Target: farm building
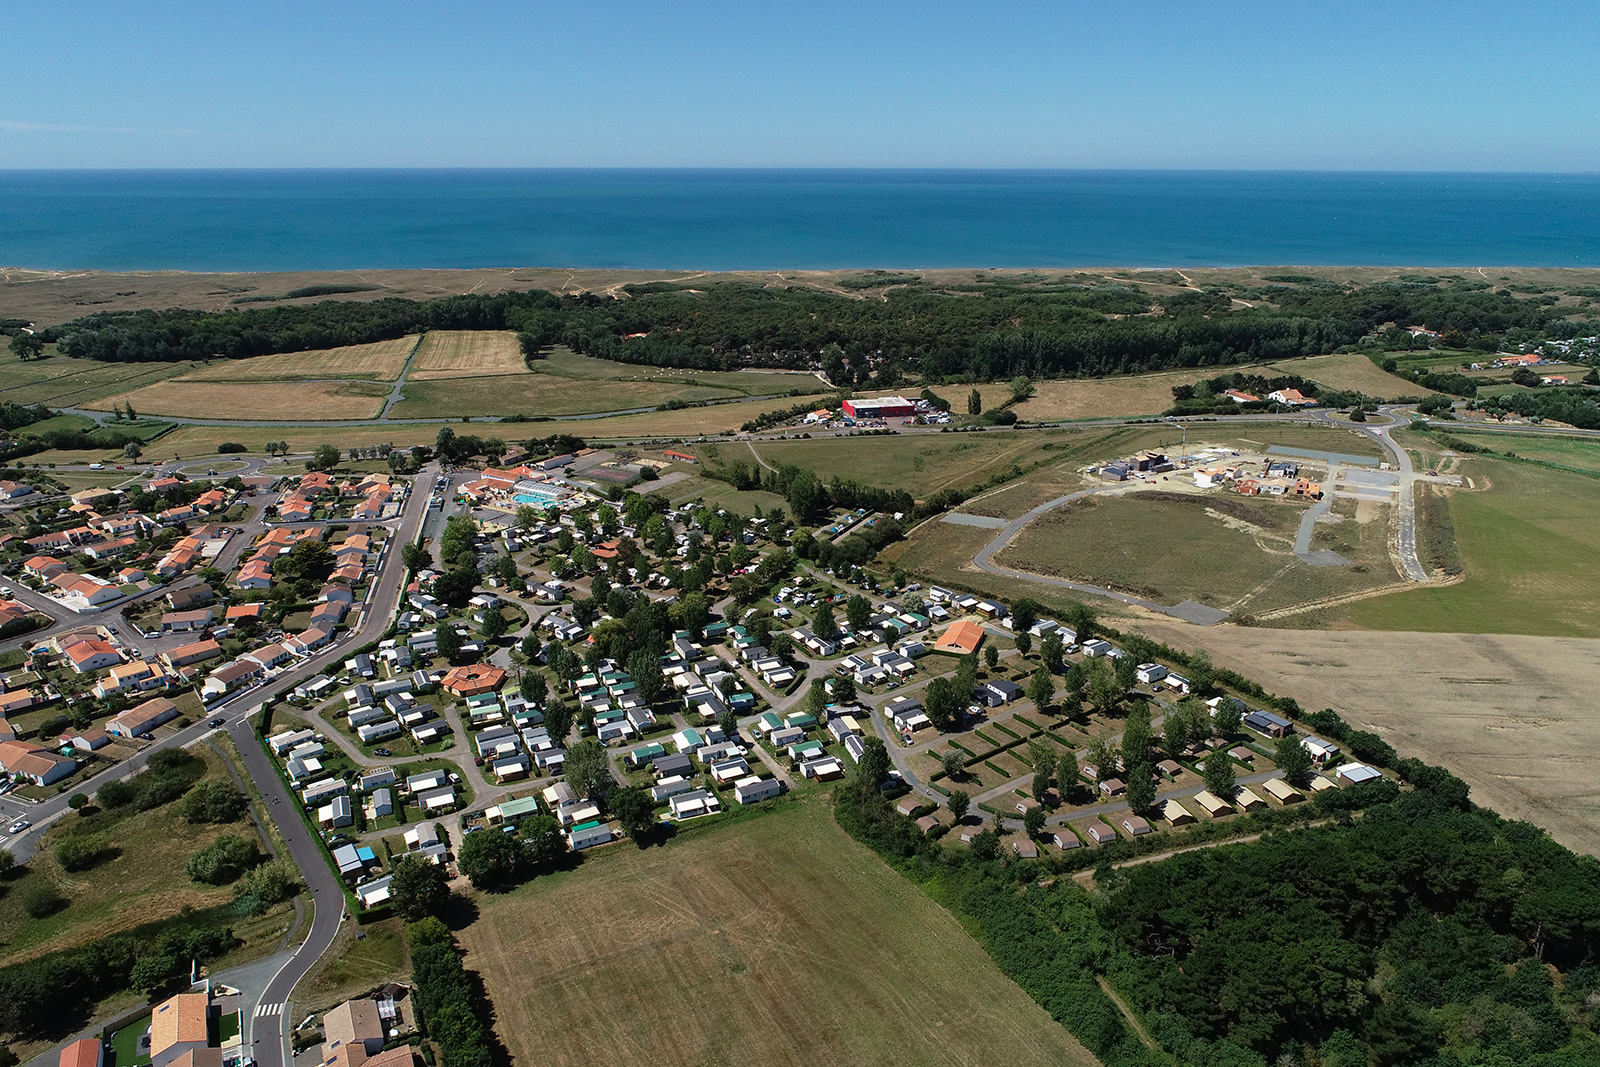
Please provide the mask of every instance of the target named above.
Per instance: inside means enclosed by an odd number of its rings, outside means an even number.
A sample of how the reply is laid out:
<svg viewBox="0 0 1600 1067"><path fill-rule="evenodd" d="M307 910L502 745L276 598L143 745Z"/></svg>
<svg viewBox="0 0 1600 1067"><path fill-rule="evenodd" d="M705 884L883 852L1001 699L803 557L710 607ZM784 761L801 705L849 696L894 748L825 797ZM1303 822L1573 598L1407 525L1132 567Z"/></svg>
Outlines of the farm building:
<svg viewBox="0 0 1600 1067"><path fill-rule="evenodd" d="M845 415L850 418L860 420L909 417L915 414L915 403L907 398L898 396L885 396L876 398L844 400L842 407Z"/></svg>

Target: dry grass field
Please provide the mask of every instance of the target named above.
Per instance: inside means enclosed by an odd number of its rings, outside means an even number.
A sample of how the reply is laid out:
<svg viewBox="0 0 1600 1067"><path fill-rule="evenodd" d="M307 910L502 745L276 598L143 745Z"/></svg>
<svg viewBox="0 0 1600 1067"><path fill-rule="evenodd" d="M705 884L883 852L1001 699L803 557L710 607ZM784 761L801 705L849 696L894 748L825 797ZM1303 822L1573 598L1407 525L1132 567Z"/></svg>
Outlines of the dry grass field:
<svg viewBox="0 0 1600 1067"><path fill-rule="evenodd" d="M1139 628L1149 636L1181 648L1207 648L1216 662L1257 680L1271 691L1294 697L1306 709L1334 708L1354 725L1380 733L1402 753L1446 766L1471 784L1475 800L1507 816L1535 822L1569 847L1600 856L1600 796L1591 771L1600 750L1600 716L1593 714L1594 694L1600 683L1600 640L1440 633L1293 632L1222 626L1210 628L1149 623Z"/></svg>
<svg viewBox="0 0 1600 1067"><path fill-rule="evenodd" d="M417 380L522 374L529 373L515 335L507 331L464 330L460 331L431 331L424 335L407 380Z"/></svg>
<svg viewBox="0 0 1600 1067"><path fill-rule="evenodd" d="M417 340L413 335L391 340L329 349L267 355L244 359L220 361L179 376L178 381L217 382L252 381L272 382L326 379L358 379L380 381L393 381L398 378Z"/></svg>
<svg viewBox="0 0 1600 1067"><path fill-rule="evenodd" d="M303 422L307 421L373 418L380 413L389 387L379 383L355 382L279 382L256 384L167 381L106 397L82 405L93 410L111 410L120 404L131 404L138 413L210 418Z"/></svg>
<svg viewBox="0 0 1600 1067"><path fill-rule="evenodd" d="M737 396L729 391L676 384L626 381L582 383L524 372L518 374L419 381L407 378L403 399L389 411L394 418L419 418L517 414L555 416L654 407L672 400L693 402ZM721 426L717 408L692 412L713 426ZM694 428L684 432L697 432L700 425L689 423Z"/></svg>
<svg viewBox="0 0 1600 1067"><path fill-rule="evenodd" d="M657 411L584 420L563 424L562 428L590 439L610 439L677 438L734 431L743 423L758 414L791 407L797 402L787 396L765 400L736 402L699 408ZM570 391L574 387L569 384L563 387Z"/></svg>
<svg viewBox="0 0 1600 1067"><path fill-rule="evenodd" d="M1384 371L1364 355L1357 353L1346 353L1285 360L1269 364L1255 372L1269 375L1274 372L1299 375L1331 388L1358 391L1370 396L1387 397L1404 395L1411 396L1428 395L1433 391Z"/></svg>
<svg viewBox="0 0 1600 1067"><path fill-rule="evenodd" d="M1313 568L1293 555L1293 538L1306 505L1221 495L1144 492L1084 499L1043 515L1024 529L996 561L1004 566L1125 591L1166 604L1192 600L1239 614L1259 613L1396 581L1396 576L1388 560L1384 524L1349 521L1319 528L1312 547L1338 550L1358 566Z"/></svg>
<svg viewBox="0 0 1600 1067"><path fill-rule="evenodd" d="M954 918L836 827L821 797L731 825L700 828L664 847L641 851L627 842L590 854L576 871L545 877L502 897L477 897L481 917L460 934L470 968L481 973L494 1004L497 1030L517 1067L539 1064L617 1067L748 1063L821 1067L867 1064L1088 1064L1095 1059L999 970Z"/></svg>
<svg viewBox="0 0 1600 1067"><path fill-rule="evenodd" d="M1193 383L1226 371L1231 368L1210 368L1203 370L1189 369L1144 375L1091 379L1078 379L1043 381L1036 383L1034 397L1014 407L1020 419L1033 421L1053 421L1102 417L1154 415L1165 411L1175 403L1171 390L1174 386Z"/></svg>

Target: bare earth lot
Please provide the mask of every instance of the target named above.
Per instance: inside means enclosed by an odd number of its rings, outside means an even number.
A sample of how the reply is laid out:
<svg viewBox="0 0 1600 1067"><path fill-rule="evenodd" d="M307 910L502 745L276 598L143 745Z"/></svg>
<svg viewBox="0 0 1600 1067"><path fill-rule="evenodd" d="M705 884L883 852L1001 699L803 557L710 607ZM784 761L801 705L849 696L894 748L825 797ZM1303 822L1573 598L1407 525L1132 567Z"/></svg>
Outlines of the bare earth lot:
<svg viewBox="0 0 1600 1067"><path fill-rule="evenodd" d="M1206 628L1151 623L1140 628L1151 637L1181 648L1206 647L1219 665L1239 670L1274 692L1294 697L1308 711L1332 706L1349 721L1383 736L1402 753L1446 766L1471 784L1474 799L1506 816L1531 821L1571 848L1600 856L1600 790L1593 777L1594 757L1600 750L1600 712L1595 711L1594 694L1600 683L1600 640L1509 635L1283 631L1221 626Z"/></svg>
<svg viewBox="0 0 1600 1067"><path fill-rule="evenodd" d="M480 972L495 1004L497 1034L509 1045L515 1067L537 1064L659 1067L664 1064L854 1065L859 1064L1094 1064L1094 1058L1007 978L951 916L839 829L820 799L731 825L692 831L696 836L643 852L626 842L591 854L577 871L546 877L503 897L477 897L481 917L461 933L469 968Z"/></svg>

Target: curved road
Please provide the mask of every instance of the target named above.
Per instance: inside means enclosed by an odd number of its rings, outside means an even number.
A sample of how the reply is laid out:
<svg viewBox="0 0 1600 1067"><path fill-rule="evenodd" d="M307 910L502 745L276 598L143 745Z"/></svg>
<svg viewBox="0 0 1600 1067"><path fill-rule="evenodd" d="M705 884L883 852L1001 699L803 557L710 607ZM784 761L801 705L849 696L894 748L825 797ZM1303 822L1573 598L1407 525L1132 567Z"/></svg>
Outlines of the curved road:
<svg viewBox="0 0 1600 1067"><path fill-rule="evenodd" d="M242 1005L245 1044L260 1067L288 1067L293 1062L289 1045L288 1000L295 984L332 943L344 915L343 891L317 840L307 829L295 796L289 793L256 737L257 728L252 719L258 706L319 675L322 669L358 647L380 638L387 630L403 594L405 574L398 546L416 539L421 531L437 466L429 464L414 481L394 536L387 540L378 576L359 610L358 622L343 638L261 686L244 691L211 708L207 718L222 718L241 755L245 768L266 800L266 807L288 849L315 907L311 933L263 990L256 1003ZM106 783L141 771L153 751L191 745L213 732L205 719L149 744L135 756L82 783L76 791L91 793ZM33 854L40 833L69 811L66 796L59 796L30 808L31 828L6 843L20 859Z"/></svg>
<svg viewBox="0 0 1600 1067"><path fill-rule="evenodd" d="M1191 601L1169 606L1094 585L1083 584L997 565L992 562L994 555L1006 547L1023 528L1042 515L1067 503L1099 494L1132 492L1141 487L1117 483L1076 491L1043 503L1001 527L993 538L973 558L973 566L997 576L1049 584L1079 592L1107 598L1200 625L1211 625L1230 617L1227 612Z"/></svg>

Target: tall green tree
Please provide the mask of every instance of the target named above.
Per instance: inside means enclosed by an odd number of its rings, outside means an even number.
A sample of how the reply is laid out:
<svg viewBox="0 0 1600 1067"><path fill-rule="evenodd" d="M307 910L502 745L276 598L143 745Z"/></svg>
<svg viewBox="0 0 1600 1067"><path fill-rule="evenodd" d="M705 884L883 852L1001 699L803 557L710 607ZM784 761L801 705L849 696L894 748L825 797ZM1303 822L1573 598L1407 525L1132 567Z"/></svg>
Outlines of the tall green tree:
<svg viewBox="0 0 1600 1067"><path fill-rule="evenodd" d="M641 846L646 843L658 825L654 812L654 803L649 791L642 786L629 786L612 791L608 799L609 808L618 819L624 833L633 841Z"/></svg>
<svg viewBox="0 0 1600 1067"><path fill-rule="evenodd" d="M390 898L397 914L409 923L441 914L447 905L450 894L446 873L443 868L418 854L406 854L395 863L391 873Z"/></svg>
<svg viewBox="0 0 1600 1067"><path fill-rule="evenodd" d="M1054 697L1055 685L1054 677L1046 667L1042 666L1033 672L1028 685L1027 695L1041 711L1048 710Z"/></svg>
<svg viewBox="0 0 1600 1067"><path fill-rule="evenodd" d="M1208 790L1225 801L1232 803L1236 792L1236 775L1232 759L1224 752L1219 749L1206 756L1204 770L1204 781Z"/></svg>
<svg viewBox="0 0 1600 1067"><path fill-rule="evenodd" d="M967 404L967 413L972 416L976 416L982 413L983 407L982 395L979 389L974 387L969 394Z"/></svg>
<svg viewBox="0 0 1600 1067"><path fill-rule="evenodd" d="M1313 762L1310 754L1300 742L1300 738L1294 734L1288 734L1276 741L1274 760L1285 779L1292 785L1302 789L1309 786L1313 773Z"/></svg>
<svg viewBox="0 0 1600 1067"><path fill-rule="evenodd" d="M501 891L515 885L525 873L529 865L529 860L524 846L520 840L504 833L481 832L466 836L457 849L457 867L475 889L487 891Z"/></svg>
<svg viewBox="0 0 1600 1067"><path fill-rule="evenodd" d="M1076 753L1069 748L1059 758L1056 770L1056 777L1059 790L1064 801L1069 801L1078 788L1078 781L1080 772Z"/></svg>
<svg viewBox="0 0 1600 1067"><path fill-rule="evenodd" d="M590 799L600 799L614 783L605 750L597 741L585 739L568 750L564 770L567 782L578 796Z"/></svg>
<svg viewBox="0 0 1600 1067"><path fill-rule="evenodd" d="M1156 796L1156 785L1152 768L1147 759L1130 763L1127 772L1127 800L1131 809L1137 814L1145 817L1151 812Z"/></svg>
<svg viewBox="0 0 1600 1067"><path fill-rule="evenodd" d="M853 594L847 601L845 607L846 619L852 631L861 631L866 629L869 623L871 615L871 603L866 597L859 594Z"/></svg>

